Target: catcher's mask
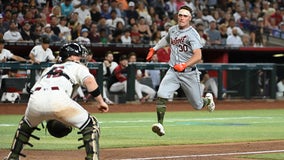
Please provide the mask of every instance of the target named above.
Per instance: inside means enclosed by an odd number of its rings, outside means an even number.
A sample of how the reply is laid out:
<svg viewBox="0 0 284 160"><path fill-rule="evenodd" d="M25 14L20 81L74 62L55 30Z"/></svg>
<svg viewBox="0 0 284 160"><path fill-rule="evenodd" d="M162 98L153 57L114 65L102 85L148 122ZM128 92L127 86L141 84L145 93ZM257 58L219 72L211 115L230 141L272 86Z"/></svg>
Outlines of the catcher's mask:
<svg viewBox="0 0 284 160"><path fill-rule="evenodd" d="M47 129L49 133L53 136L57 138L61 138L68 135L72 130L72 127L70 126L68 126L61 122L57 120L48 120L46 126Z"/></svg>

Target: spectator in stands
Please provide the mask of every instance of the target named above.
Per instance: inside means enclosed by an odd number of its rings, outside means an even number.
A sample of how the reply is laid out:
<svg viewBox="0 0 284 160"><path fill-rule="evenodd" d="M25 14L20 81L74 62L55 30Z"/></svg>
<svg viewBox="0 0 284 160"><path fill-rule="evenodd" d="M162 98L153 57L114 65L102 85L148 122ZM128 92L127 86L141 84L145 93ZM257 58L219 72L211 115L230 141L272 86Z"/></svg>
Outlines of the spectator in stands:
<svg viewBox="0 0 284 160"><path fill-rule="evenodd" d="M119 8L118 9L118 5L117 0L110 0L110 4L109 11L110 12L114 10L116 11L116 13L117 17L122 18L122 15Z"/></svg>
<svg viewBox="0 0 284 160"><path fill-rule="evenodd" d="M27 62L29 61L24 58L16 55L12 53L7 49L4 48L5 44L4 38L3 40L1 37L0 42L0 61L1 63L6 62L11 59L16 60L14 61Z"/></svg>
<svg viewBox="0 0 284 160"><path fill-rule="evenodd" d="M91 19L93 23L98 23L98 22L101 17L101 15L99 7L97 4L98 3L93 2L91 5L90 9Z"/></svg>
<svg viewBox="0 0 284 160"><path fill-rule="evenodd" d="M163 29L161 31L161 37L165 36L167 33L169 29L173 24L170 22L166 22L165 24L164 22Z"/></svg>
<svg viewBox="0 0 284 160"><path fill-rule="evenodd" d="M232 34L233 27L234 28L236 28L238 32L238 35L241 36L245 33L243 31L240 27L236 26L236 24L235 19L231 18L229 21L229 26L227 28L227 32L228 36Z"/></svg>
<svg viewBox="0 0 284 160"><path fill-rule="evenodd" d="M207 24L205 23L209 24L211 21L215 20L216 21L213 16L212 16L207 8L204 8L202 11L202 20L206 22L203 23Z"/></svg>
<svg viewBox="0 0 284 160"><path fill-rule="evenodd" d="M117 7L119 10L121 14L121 18L125 21L125 24L127 24L126 19L126 14L125 10L129 8L128 7L124 9L124 5L120 2L116 0L118 3L117 4L118 6ZM128 2L125 0L121 0L126 2L124 3L127 5Z"/></svg>
<svg viewBox="0 0 284 160"><path fill-rule="evenodd" d="M100 43L103 44L108 44L109 42L109 36L107 34L106 29L102 28L103 29L100 29L99 33L100 39Z"/></svg>
<svg viewBox="0 0 284 160"><path fill-rule="evenodd" d="M97 25L98 29L98 31L101 31L103 29L105 33L108 40L111 39L112 39L112 33L109 27L107 26L106 21L107 19L105 17L101 17L101 18L98 23Z"/></svg>
<svg viewBox="0 0 284 160"><path fill-rule="evenodd" d="M67 25L67 19L64 15L63 17L60 17L60 20L58 25L57 25L60 30L60 34L62 35L62 40L67 41L65 42L70 42L72 37L71 36L71 31L69 27Z"/></svg>
<svg viewBox="0 0 284 160"><path fill-rule="evenodd" d="M168 16L172 19L175 13L176 15L177 11L177 5L175 0L170 0L166 2L165 6L166 10L165 8L167 15L168 13Z"/></svg>
<svg viewBox="0 0 284 160"><path fill-rule="evenodd" d="M152 25L151 17L150 16L148 12L148 10L144 3L140 1L139 1L137 5L137 7L136 11L138 12L139 16L140 17L144 17L145 23L147 25Z"/></svg>
<svg viewBox="0 0 284 160"><path fill-rule="evenodd" d="M244 30L249 30L250 24L250 20L248 16L247 18L247 14L246 11L241 11L240 13L240 17L241 18L237 19L237 24L239 24L240 28Z"/></svg>
<svg viewBox="0 0 284 160"><path fill-rule="evenodd" d="M122 44L128 44L128 45L132 43L132 40L130 34L130 29L126 29L123 31L123 35L121 36L121 40Z"/></svg>
<svg viewBox="0 0 284 160"><path fill-rule="evenodd" d="M72 0L64 0L63 3L62 1L60 5L61 9L61 14L66 17L69 18L70 18L71 15L74 9L74 7L72 3L71 4Z"/></svg>
<svg viewBox="0 0 284 160"><path fill-rule="evenodd" d="M140 44L141 43L141 39L140 34L138 30L138 25L137 24L133 24L132 28L131 26L131 30L130 35L132 40L132 44Z"/></svg>
<svg viewBox="0 0 284 160"><path fill-rule="evenodd" d="M278 27L279 23L283 20L281 13L281 9L279 8L277 8L275 12L270 15L270 18L275 20L275 23Z"/></svg>
<svg viewBox="0 0 284 160"><path fill-rule="evenodd" d="M129 21L132 19L137 20L139 17L139 15L135 8L135 3L132 1L131 0L128 4L129 7L128 8L125 12L126 12L126 22L131 25L132 23Z"/></svg>
<svg viewBox="0 0 284 160"><path fill-rule="evenodd" d="M255 3L252 10L250 14L251 14L250 19L256 19L260 16L261 12L261 8L260 5Z"/></svg>
<svg viewBox="0 0 284 160"><path fill-rule="evenodd" d="M75 41L81 44L91 44L91 42L89 38L88 39L89 32L87 28L83 28L81 31L81 35L75 39Z"/></svg>
<svg viewBox="0 0 284 160"><path fill-rule="evenodd" d="M85 22L86 17L91 17L91 14L86 3L86 1L81 1L80 7L77 8L73 11L78 13L78 21L82 26Z"/></svg>
<svg viewBox="0 0 284 160"><path fill-rule="evenodd" d="M224 17L222 17L219 23L220 24L225 24L226 27L228 27L231 19L232 19L232 16L230 12L228 10L226 13L225 11Z"/></svg>
<svg viewBox="0 0 284 160"><path fill-rule="evenodd" d="M53 5L51 12L47 17L47 23L52 23L52 18L54 17L59 18L57 17L61 17L61 7L56 5L54 7ZM57 22L58 24L58 21Z"/></svg>
<svg viewBox="0 0 284 160"><path fill-rule="evenodd" d="M5 32L9 29L9 25L6 23L4 23L3 15L0 13L0 35L3 36Z"/></svg>
<svg viewBox="0 0 284 160"><path fill-rule="evenodd" d="M226 45L226 42L228 37L227 32L227 28L224 22L223 24L219 25L219 29L221 37L221 45L224 46Z"/></svg>
<svg viewBox="0 0 284 160"><path fill-rule="evenodd" d="M240 5L236 3L235 3L233 7L234 7L233 10L233 17L236 23L238 19L241 18L241 11L245 9L244 8L242 9Z"/></svg>
<svg viewBox="0 0 284 160"><path fill-rule="evenodd" d="M50 37L48 38L50 39L54 42L59 42L61 39L52 31L51 26L50 24L46 24L44 28L42 36L43 35Z"/></svg>
<svg viewBox="0 0 284 160"><path fill-rule="evenodd" d="M226 41L226 45L232 47L239 47L243 46L243 43L241 38L238 34L238 30L235 28L232 29L232 34L228 36Z"/></svg>
<svg viewBox="0 0 284 160"><path fill-rule="evenodd" d="M50 17L50 28L57 37L61 40L63 36L63 33L60 32L60 28L58 26L59 21L57 16L53 15Z"/></svg>
<svg viewBox="0 0 284 160"><path fill-rule="evenodd" d="M202 46L205 46L207 41L206 40L203 35L205 34L203 29L198 29L197 31L200 36L200 38Z"/></svg>
<svg viewBox="0 0 284 160"><path fill-rule="evenodd" d="M33 42L31 30L31 28L30 30L31 26L29 22L30 21L25 21L23 24L22 28L20 32L21 35L23 39L23 41L32 42Z"/></svg>
<svg viewBox="0 0 284 160"><path fill-rule="evenodd" d="M110 27L110 29L113 34L117 26L117 23L120 22L123 24L124 27L125 23L123 19L117 16L117 11L115 10L113 10L109 13L111 14L111 18L106 20L106 24L109 29Z"/></svg>
<svg viewBox="0 0 284 160"><path fill-rule="evenodd" d="M284 31L284 21L282 21L279 25L279 30L282 34L281 33L281 38L284 39L284 33L283 35Z"/></svg>
<svg viewBox="0 0 284 160"><path fill-rule="evenodd" d="M255 29L251 31L251 32L250 36L251 34L252 45L255 47L262 47L264 46L266 42L264 38L265 38L264 35L270 32L264 27L264 19L261 17L257 19L257 25Z"/></svg>
<svg viewBox="0 0 284 160"><path fill-rule="evenodd" d="M74 40L79 36L81 32L82 26L78 21L78 14L77 12L73 12L72 17L71 15L71 20L69 22L69 27L71 31L71 36L72 38L70 39Z"/></svg>
<svg viewBox="0 0 284 160"><path fill-rule="evenodd" d="M140 34L140 38L142 43L145 44L149 44L150 42L150 38L151 40L152 33L149 26L146 22L145 18L144 17L140 17L139 20L137 27L138 27L138 31Z"/></svg>
<svg viewBox="0 0 284 160"><path fill-rule="evenodd" d="M14 21L11 21L9 26L9 30L4 33L3 38L5 41L10 42L15 42L22 41L23 39L18 29L18 23Z"/></svg>
<svg viewBox="0 0 284 160"><path fill-rule="evenodd" d="M110 19L111 17L109 9L109 4L107 3L103 3L101 9L101 17L104 17L106 19Z"/></svg>
<svg viewBox="0 0 284 160"><path fill-rule="evenodd" d="M31 35L32 39L35 43L39 43L40 41L40 39L43 33L43 29L41 25L40 24L36 24L34 27L36 28L32 31Z"/></svg>
<svg viewBox="0 0 284 160"><path fill-rule="evenodd" d="M162 36L161 35L161 31L157 30L155 33L154 31L151 39L150 44L150 45L154 45L160 40Z"/></svg>
<svg viewBox="0 0 284 160"><path fill-rule="evenodd" d="M91 28L89 32L88 38L90 39L91 43L96 43L100 42L100 36L98 32L97 25L94 21L91 26Z"/></svg>
<svg viewBox="0 0 284 160"><path fill-rule="evenodd" d="M250 36L249 35L245 33L241 38L242 38L243 46L245 47L252 46Z"/></svg>
<svg viewBox="0 0 284 160"><path fill-rule="evenodd" d="M212 46L215 45L221 45L221 36L220 31L216 29L217 25L216 27L216 21L213 19L212 19L209 24L209 28L205 30L205 32L208 37L207 44Z"/></svg>
<svg viewBox="0 0 284 160"><path fill-rule="evenodd" d="M83 25L82 23L82 28L85 28L89 30L90 31L92 23L92 21L91 17L86 17L84 23Z"/></svg>

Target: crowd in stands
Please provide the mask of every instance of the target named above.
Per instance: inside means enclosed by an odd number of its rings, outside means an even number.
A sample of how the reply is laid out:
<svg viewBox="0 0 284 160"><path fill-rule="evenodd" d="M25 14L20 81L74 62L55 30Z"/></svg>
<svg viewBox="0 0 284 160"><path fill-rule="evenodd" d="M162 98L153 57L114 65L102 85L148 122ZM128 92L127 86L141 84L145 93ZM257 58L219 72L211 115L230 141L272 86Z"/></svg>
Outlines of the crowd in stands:
<svg viewBox="0 0 284 160"><path fill-rule="evenodd" d="M37 42L41 35L48 35L52 42L65 42L76 41L82 43L99 43L106 44L111 43L134 44L148 44L153 45L166 33L168 28L176 24L177 17L176 16L178 8L184 5L191 7L194 11L192 24L200 34L202 38L203 44L209 46L216 45L237 47L242 46L264 46L266 42L265 36L270 35L280 38L284 38L284 34L280 33L284 31L284 5L282 0L231 0L229 1L221 0L123 0L20 0L12 0L8 1L0 1L0 34L6 42L15 42L26 41Z"/></svg>

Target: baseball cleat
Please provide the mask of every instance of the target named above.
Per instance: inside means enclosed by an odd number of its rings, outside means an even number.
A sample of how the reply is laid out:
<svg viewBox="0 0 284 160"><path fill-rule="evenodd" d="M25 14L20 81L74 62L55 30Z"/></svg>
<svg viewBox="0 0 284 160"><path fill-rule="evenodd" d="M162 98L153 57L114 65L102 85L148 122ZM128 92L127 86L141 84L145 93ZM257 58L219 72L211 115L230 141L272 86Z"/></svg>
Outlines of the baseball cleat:
<svg viewBox="0 0 284 160"><path fill-rule="evenodd" d="M209 112L213 112L215 109L215 103L214 102L212 93L206 93L205 98L207 98L211 101L210 102L207 106L207 109Z"/></svg>
<svg viewBox="0 0 284 160"><path fill-rule="evenodd" d="M159 123L155 123L157 124L153 124L152 127L152 131L158 135L161 136L165 135L165 133L163 125Z"/></svg>

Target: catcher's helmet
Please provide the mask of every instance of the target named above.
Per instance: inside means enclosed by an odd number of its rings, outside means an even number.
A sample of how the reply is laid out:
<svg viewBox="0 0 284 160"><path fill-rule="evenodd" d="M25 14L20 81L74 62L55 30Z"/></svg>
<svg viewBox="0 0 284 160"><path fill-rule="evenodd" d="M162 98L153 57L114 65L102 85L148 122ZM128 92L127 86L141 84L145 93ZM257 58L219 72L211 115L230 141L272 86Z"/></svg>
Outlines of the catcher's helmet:
<svg viewBox="0 0 284 160"><path fill-rule="evenodd" d="M61 47L59 55L63 61L67 59L69 57L73 55L76 56L81 56L86 53L84 53L84 48L82 48L82 45L75 43L69 43L71 44L66 44Z"/></svg>

